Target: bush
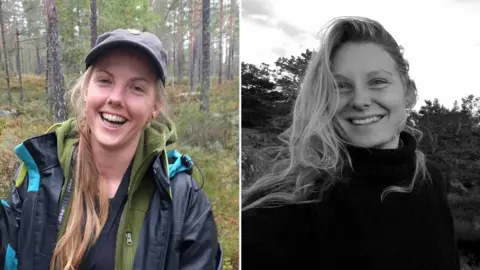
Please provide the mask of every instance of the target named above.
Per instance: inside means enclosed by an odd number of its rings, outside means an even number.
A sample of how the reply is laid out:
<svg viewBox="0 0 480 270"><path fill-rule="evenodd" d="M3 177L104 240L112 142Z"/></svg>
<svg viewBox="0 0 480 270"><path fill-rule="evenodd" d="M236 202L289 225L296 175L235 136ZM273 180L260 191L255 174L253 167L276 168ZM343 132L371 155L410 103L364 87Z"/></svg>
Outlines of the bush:
<svg viewBox="0 0 480 270"><path fill-rule="evenodd" d="M210 95L210 112L207 116L199 112L199 99L190 99L188 103L184 100L172 99L175 95L185 92L189 89L188 81L176 84L174 89L167 86L167 91L171 100L175 101L172 105L172 117L176 124L179 138L175 149L192 157L199 168L194 170L194 178L201 184L203 174L204 189L212 204L221 243L224 251L224 269L238 269L239 261L239 215L239 203L238 199L239 191L238 144L238 84L238 78L233 81L228 81L221 85L217 85L216 81L212 80ZM44 86L44 78L32 75L24 75L25 103L22 109L19 103L19 93L15 87L15 80L11 80L12 86L13 106L8 106L7 92L4 85L0 85L0 109L17 109L23 113L20 117L0 118L0 198L4 199L11 186L13 174L20 163L13 151L14 147L24 139L44 133L53 123L50 111L45 105L46 96Z"/></svg>

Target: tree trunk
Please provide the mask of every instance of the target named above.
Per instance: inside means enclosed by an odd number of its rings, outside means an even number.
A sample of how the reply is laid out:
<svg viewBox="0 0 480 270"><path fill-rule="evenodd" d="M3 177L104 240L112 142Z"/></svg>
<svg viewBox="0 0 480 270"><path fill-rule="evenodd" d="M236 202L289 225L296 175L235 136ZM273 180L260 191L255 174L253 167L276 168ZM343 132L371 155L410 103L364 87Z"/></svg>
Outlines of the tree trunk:
<svg viewBox="0 0 480 270"><path fill-rule="evenodd" d="M4 62L3 58L4 58L1 52L0 55L0 63L4 63L3 60ZM5 68L4 64L0 64L0 70L3 71L5 70ZM2 46L4 45L0 45L4 48L1 49L6 49ZM0 44L2 44L1 42Z"/></svg>
<svg viewBox="0 0 480 270"><path fill-rule="evenodd" d="M45 66L46 79L45 88L47 96L46 103L47 107L50 109L50 113L53 113L53 108L54 104L53 99L54 99L53 94L53 87L54 89L52 72L51 67L52 69L52 54L51 35L51 27L49 24L48 14L49 0L45 0L44 5L45 20L46 36L46 46L47 46Z"/></svg>
<svg viewBox="0 0 480 270"><path fill-rule="evenodd" d="M90 48L93 48L95 45L96 40L97 42L97 0L90 0Z"/></svg>
<svg viewBox="0 0 480 270"><path fill-rule="evenodd" d="M22 107L24 104L24 92L22 80L22 75L20 57L20 52L19 33L18 22L16 18L16 33L17 61L17 68L19 81L20 93L20 102Z"/></svg>
<svg viewBox="0 0 480 270"><path fill-rule="evenodd" d="M231 66L230 59L230 51L231 41L230 43L231 37L230 28L232 16L232 1L230 0L229 11L228 26L227 35L228 37L226 41L226 65L225 80L228 80L228 74L230 71Z"/></svg>
<svg viewBox="0 0 480 270"><path fill-rule="evenodd" d="M200 30L197 35L196 49L197 51L197 80L200 84L202 80L202 57L203 59L202 46L203 42L202 39L202 35L203 27L201 32Z"/></svg>
<svg viewBox="0 0 480 270"><path fill-rule="evenodd" d="M219 52L218 71L218 84L222 84L222 75L223 55L223 0L220 0L220 11L219 30Z"/></svg>
<svg viewBox="0 0 480 270"><path fill-rule="evenodd" d="M40 55L40 50L38 44L35 44L36 48L36 69L35 71L37 75L39 75L43 72L42 69L42 65Z"/></svg>
<svg viewBox="0 0 480 270"><path fill-rule="evenodd" d="M56 122L64 122L67 118L67 108L66 103L64 98L65 90L64 76L61 67L61 53L60 48L61 48L59 36L58 21L57 13L56 8L56 0L47 0L48 3L47 8L48 24L50 29L50 33L49 38L50 38L51 54L51 76L54 82L53 94L55 111L54 116Z"/></svg>
<svg viewBox="0 0 480 270"><path fill-rule="evenodd" d="M177 29L178 34L177 47L177 66L178 74L177 79L180 84L183 78L184 68L184 38L183 27L184 29L183 22L183 21L184 0L179 0L180 4L179 5L178 22Z"/></svg>
<svg viewBox="0 0 480 270"><path fill-rule="evenodd" d="M233 80L233 67L234 41L234 33L233 28L234 18L235 6L235 2L234 0L230 0L230 6L229 27L229 43L228 63L227 72L226 76L228 80Z"/></svg>
<svg viewBox="0 0 480 270"><path fill-rule="evenodd" d="M14 63L13 58L10 53L9 55L8 61L9 67L10 75L13 75L10 73L15 73L15 67Z"/></svg>
<svg viewBox="0 0 480 270"><path fill-rule="evenodd" d="M177 18L176 12L174 12L173 23L173 40L172 45L173 43L172 49L173 47L173 51L172 58L173 56L172 63L172 77L173 75L172 82L172 88L174 88L174 85L177 74L177 67L176 63L177 55L177 42L178 38L177 33L177 26L176 22Z"/></svg>
<svg viewBox="0 0 480 270"><path fill-rule="evenodd" d="M0 0L0 26L2 41L4 56L4 62L5 66L6 78L8 92L8 96L9 106L12 106L12 100L10 83L9 72L9 67L8 62L9 62L7 54L7 50L5 38L5 31L3 17L3 10L2 6L3 4L3 0Z"/></svg>
<svg viewBox="0 0 480 270"><path fill-rule="evenodd" d="M236 39L232 38L230 46L230 54L229 52L230 58L230 69L227 75L229 80L233 80L233 76L235 68L234 56L235 54L235 40Z"/></svg>
<svg viewBox="0 0 480 270"><path fill-rule="evenodd" d="M91 40L91 47L92 49L95 45L97 37L97 15L96 0L90 0L90 20Z"/></svg>
<svg viewBox="0 0 480 270"><path fill-rule="evenodd" d="M189 76L190 92L193 92L194 86L194 81L195 79L194 74L196 57L195 56L195 48L194 43L196 39L195 37L196 33L195 16L196 12L194 10L196 6L195 0L190 0L189 16L190 26L189 24L190 29L189 33L190 35L189 46L190 47L189 52Z"/></svg>
<svg viewBox="0 0 480 270"><path fill-rule="evenodd" d="M202 80L200 98L200 110L204 112L209 112L209 99L210 77L210 0L203 0L202 25Z"/></svg>

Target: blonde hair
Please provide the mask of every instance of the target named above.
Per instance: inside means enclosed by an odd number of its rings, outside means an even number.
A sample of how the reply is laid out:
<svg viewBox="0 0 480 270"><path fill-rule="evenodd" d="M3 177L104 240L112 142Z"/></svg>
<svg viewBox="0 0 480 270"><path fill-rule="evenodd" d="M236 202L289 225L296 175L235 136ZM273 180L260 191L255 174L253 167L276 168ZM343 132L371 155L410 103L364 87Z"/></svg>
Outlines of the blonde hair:
<svg viewBox="0 0 480 270"><path fill-rule="evenodd" d="M403 50L386 30L376 21L360 17L341 17L333 20L326 25L319 50L313 53L293 109L293 117L291 126L283 133L279 137L285 146L281 147L272 171L259 179L243 192L244 210L260 206L275 206L294 203L305 203L315 201L321 201L334 184L342 179L342 172L346 165L352 168L352 163L346 147L345 134L340 126L334 118L339 105L339 95L332 69L332 60L339 47L347 42L356 42L361 43L372 42L382 47L391 56L395 63L407 90L406 96L409 96L408 107L413 108L417 99L417 91L415 83L408 75L409 65L403 56ZM408 187L390 186L381 193L381 201L389 192L412 192L418 175L423 179L428 178L424 153L415 149L416 163L413 179ZM410 133L419 141L422 136L421 132L411 127L404 127L405 131ZM286 155L286 158L279 158Z"/></svg>
<svg viewBox="0 0 480 270"><path fill-rule="evenodd" d="M84 97L85 92L94 70L94 66L90 66L87 70L76 82L68 93L76 118L76 129L79 133L79 137L78 154L73 175L74 177L73 195L70 201L71 206L70 214L67 221L65 232L58 241L54 251L50 266L50 269L77 269L88 249L92 245L98 240L101 231L107 220L109 207L106 183L99 181L99 173L94 161L90 141L91 130L86 121ZM156 98L162 102L160 116L164 116L169 114L169 108L166 96L166 92L162 83L159 79L156 84Z"/></svg>

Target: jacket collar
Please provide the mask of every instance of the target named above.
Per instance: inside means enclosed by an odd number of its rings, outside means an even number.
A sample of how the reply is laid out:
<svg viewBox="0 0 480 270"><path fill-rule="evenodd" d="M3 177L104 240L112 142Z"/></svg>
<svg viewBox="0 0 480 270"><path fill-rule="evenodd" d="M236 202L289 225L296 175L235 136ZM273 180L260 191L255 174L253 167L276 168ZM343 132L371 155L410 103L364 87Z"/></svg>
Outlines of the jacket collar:
<svg viewBox="0 0 480 270"><path fill-rule="evenodd" d="M40 172L47 169L61 165L59 161L57 142L57 137L55 132L51 132L42 135L30 138L15 147L15 152L19 158L26 166L29 172L33 170ZM154 177L157 188L166 195L170 194L170 182L167 171L168 166L166 151L160 151L149 165L147 169L147 174L151 173Z"/></svg>

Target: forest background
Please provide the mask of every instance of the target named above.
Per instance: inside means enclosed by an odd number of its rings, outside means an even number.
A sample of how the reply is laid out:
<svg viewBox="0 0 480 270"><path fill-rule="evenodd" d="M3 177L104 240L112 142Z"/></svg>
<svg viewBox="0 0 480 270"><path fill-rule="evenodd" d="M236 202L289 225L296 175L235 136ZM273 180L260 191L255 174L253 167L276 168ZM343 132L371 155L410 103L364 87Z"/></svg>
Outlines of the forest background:
<svg viewBox="0 0 480 270"><path fill-rule="evenodd" d="M153 32L160 38L169 55L167 90L179 136L176 149L191 156L200 168L205 182L204 189L212 203L220 240L225 253L223 269L238 269L238 202L239 184L238 165L239 61L239 4L237 0L44 0L0 0L0 7L0 198L6 198L12 183L13 172L20 163L12 149L24 139L44 133L54 123L63 121L72 116L72 111L64 94L85 69L84 58L100 34L119 28ZM199 170L194 170L195 179L202 180Z"/></svg>
<svg viewBox="0 0 480 270"><path fill-rule="evenodd" d="M408 119L408 124L422 131L423 137L419 144L420 149L426 154L427 158L435 162L439 167L449 184L449 191L448 198L454 219L454 223L462 266L462 270L480 269L480 97L472 94L455 101L450 109L439 103L438 99L417 101L421 104L418 110L413 110ZM264 150L281 144L277 137L291 125L291 113L295 99L309 61L312 55L312 51L308 50L300 55L278 58L273 65L265 64L258 65L241 62L242 89L241 93L242 103L242 188L247 187L262 175L269 166L274 157Z"/></svg>

